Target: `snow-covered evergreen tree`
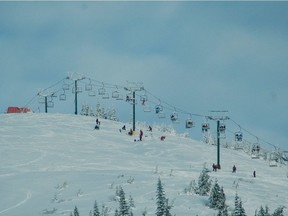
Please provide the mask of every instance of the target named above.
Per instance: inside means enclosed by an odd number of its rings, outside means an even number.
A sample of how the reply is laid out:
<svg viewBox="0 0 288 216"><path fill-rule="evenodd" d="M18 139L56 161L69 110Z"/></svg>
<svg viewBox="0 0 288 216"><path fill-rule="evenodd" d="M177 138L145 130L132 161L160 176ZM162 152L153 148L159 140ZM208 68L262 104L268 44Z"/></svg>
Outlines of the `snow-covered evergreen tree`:
<svg viewBox="0 0 288 216"><path fill-rule="evenodd" d="M256 216L270 216L268 206L266 206L265 211L263 207L264 206L260 206L259 212L257 212Z"/></svg>
<svg viewBox="0 0 288 216"><path fill-rule="evenodd" d="M165 209L166 201L165 192L162 184L160 178L158 179L156 195L157 203L156 201L157 206L156 213L157 216L164 216L165 214Z"/></svg>
<svg viewBox="0 0 288 216"><path fill-rule="evenodd" d="M129 204L130 208L134 208L135 206L134 200L133 199L131 195L129 197Z"/></svg>
<svg viewBox="0 0 288 216"><path fill-rule="evenodd" d="M229 216L227 208L227 206L225 206L224 209L220 209L218 212L217 216Z"/></svg>
<svg viewBox="0 0 288 216"><path fill-rule="evenodd" d="M171 216L170 210L172 209L172 205L169 205L168 199L166 197L164 189L160 179L159 177L157 185L156 197L157 201L156 202L157 206L156 213L157 216Z"/></svg>
<svg viewBox="0 0 288 216"><path fill-rule="evenodd" d="M226 200L224 192L223 187L220 188L220 187L217 180L216 180L211 191L210 196L208 200L209 200L209 207L216 209L220 209L218 210L224 209L225 205L225 200Z"/></svg>
<svg viewBox="0 0 288 216"><path fill-rule="evenodd" d="M119 215L122 216L128 216L129 214L129 207L126 200L125 195L125 193L122 187L119 187L119 199L120 197L119 204Z"/></svg>
<svg viewBox="0 0 288 216"><path fill-rule="evenodd" d="M78 208L75 206L74 211L74 216L79 216Z"/></svg>
<svg viewBox="0 0 288 216"><path fill-rule="evenodd" d="M283 206L281 206L277 208L272 215L273 216L284 216L283 212L285 207Z"/></svg>
<svg viewBox="0 0 288 216"><path fill-rule="evenodd" d="M95 201L93 211L93 216L100 216L100 214L98 206L97 201Z"/></svg>
<svg viewBox="0 0 288 216"><path fill-rule="evenodd" d="M243 208L241 199L236 192L235 199L235 208L233 214L233 216L246 216L245 209Z"/></svg>
<svg viewBox="0 0 288 216"><path fill-rule="evenodd" d="M203 169L198 179L197 195L198 193L201 196L205 196L209 195L209 194L211 187L212 182L208 173L206 169Z"/></svg>

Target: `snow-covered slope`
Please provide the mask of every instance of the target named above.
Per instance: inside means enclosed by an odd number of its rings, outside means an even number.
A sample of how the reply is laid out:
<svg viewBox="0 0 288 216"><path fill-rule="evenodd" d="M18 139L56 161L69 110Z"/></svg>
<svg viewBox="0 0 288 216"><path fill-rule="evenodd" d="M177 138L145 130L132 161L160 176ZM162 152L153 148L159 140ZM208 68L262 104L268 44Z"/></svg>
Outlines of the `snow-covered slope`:
<svg viewBox="0 0 288 216"><path fill-rule="evenodd" d="M69 215L76 205L81 216L88 215L96 199L100 208L104 205L109 208L109 215L114 215L115 208L119 206L114 200L116 187L121 185L126 193L127 198L131 195L135 203L134 215L141 215L146 208L147 215L155 215L156 205L156 186L159 176L164 185L164 189L169 200L174 201L172 213L179 216L192 215L216 215L217 211L207 207L208 197L184 194L184 189L193 180L198 180L199 175L205 164L210 169L212 163L216 162L216 146L206 144L168 132L164 133L154 127L151 134L143 124L137 124L137 130L142 129L145 135L142 142L134 141L138 136L129 136L119 130L124 124L102 119L100 130L94 130L95 118L91 117L59 114L3 114L0 118L0 215L10 216L27 215L32 216L48 214L55 215ZM287 193L288 189L287 167L269 167L266 161L253 159L243 151L221 148L221 161L222 169L217 172L208 173L213 180L218 179L219 185L224 187L226 202L231 210L234 206L234 199L236 191L241 198L247 215L253 215L260 205L268 205L272 213L279 205L287 205L288 201ZM234 163L237 167L237 172L232 174L231 170ZM158 139L162 135L166 136L165 142ZM257 178L253 177L252 172L256 170ZM128 130L132 125L126 124Z"/></svg>

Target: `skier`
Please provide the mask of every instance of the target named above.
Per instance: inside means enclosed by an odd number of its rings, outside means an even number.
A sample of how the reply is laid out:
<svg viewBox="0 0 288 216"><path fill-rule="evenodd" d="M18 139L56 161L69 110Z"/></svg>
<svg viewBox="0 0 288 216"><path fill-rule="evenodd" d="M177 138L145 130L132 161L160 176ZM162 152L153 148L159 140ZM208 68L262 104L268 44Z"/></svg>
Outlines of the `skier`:
<svg viewBox="0 0 288 216"><path fill-rule="evenodd" d="M234 165L232 169L232 172L235 173L236 173L236 166Z"/></svg>
<svg viewBox="0 0 288 216"><path fill-rule="evenodd" d="M152 132L152 127L150 125L148 128L148 131Z"/></svg>
<svg viewBox="0 0 288 216"><path fill-rule="evenodd" d="M253 173L254 179L256 176L256 171L254 169Z"/></svg>
<svg viewBox="0 0 288 216"><path fill-rule="evenodd" d="M142 141L143 131L141 129L140 132L139 137L140 141Z"/></svg>
<svg viewBox="0 0 288 216"><path fill-rule="evenodd" d="M214 162L212 166L214 172L215 171L216 173L217 169L217 164L216 166Z"/></svg>

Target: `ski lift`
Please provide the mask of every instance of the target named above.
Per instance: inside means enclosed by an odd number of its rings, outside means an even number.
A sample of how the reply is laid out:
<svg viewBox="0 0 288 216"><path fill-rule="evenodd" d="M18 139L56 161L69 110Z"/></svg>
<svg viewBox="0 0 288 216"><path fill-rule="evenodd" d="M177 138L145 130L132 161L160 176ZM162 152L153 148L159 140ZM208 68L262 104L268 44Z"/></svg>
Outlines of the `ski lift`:
<svg viewBox="0 0 288 216"><path fill-rule="evenodd" d="M104 95L106 91L104 87L100 88L98 90L98 95Z"/></svg>
<svg viewBox="0 0 288 216"><path fill-rule="evenodd" d="M242 142L243 136L242 132L240 131L234 133L235 141L238 142Z"/></svg>
<svg viewBox="0 0 288 216"><path fill-rule="evenodd" d="M113 91L112 94L112 98L118 99L119 97L119 92L117 91Z"/></svg>
<svg viewBox="0 0 288 216"><path fill-rule="evenodd" d="M48 101L47 103L47 107L52 108L54 107L54 102L52 101Z"/></svg>
<svg viewBox="0 0 288 216"><path fill-rule="evenodd" d="M92 90L92 86L90 78L89 80L89 84L88 82L85 86L85 90L87 91L91 91Z"/></svg>
<svg viewBox="0 0 288 216"><path fill-rule="evenodd" d="M41 104L44 104L45 102L45 97L42 96L38 98L38 102Z"/></svg>
<svg viewBox="0 0 288 216"><path fill-rule="evenodd" d="M219 132L221 133L225 133L226 127L224 123L221 123L219 126Z"/></svg>
<svg viewBox="0 0 288 216"><path fill-rule="evenodd" d="M178 113L174 111L173 113L172 111L172 114L170 116L171 121L174 123L176 123L178 120Z"/></svg>
<svg viewBox="0 0 288 216"><path fill-rule="evenodd" d="M118 98L115 99L117 100L123 100L123 95L121 94L119 94Z"/></svg>
<svg viewBox="0 0 288 216"><path fill-rule="evenodd" d="M69 84L64 83L62 86L62 89L65 90L69 90L70 89Z"/></svg>
<svg viewBox="0 0 288 216"><path fill-rule="evenodd" d="M146 101L147 103L148 99L148 98L146 94L142 95L141 94L140 99L141 103L144 107L145 103Z"/></svg>
<svg viewBox="0 0 288 216"><path fill-rule="evenodd" d="M276 167L277 166L278 156L276 152L271 152L269 156L269 166L272 167Z"/></svg>
<svg viewBox="0 0 288 216"><path fill-rule="evenodd" d="M209 123L202 123L202 132L207 132L210 128Z"/></svg>
<svg viewBox="0 0 288 216"><path fill-rule="evenodd" d="M155 109L155 113L158 114L163 111L163 106L159 104L160 105L156 105Z"/></svg>
<svg viewBox="0 0 288 216"><path fill-rule="evenodd" d="M194 127L194 124L191 118L188 118L186 121L186 128L190 128Z"/></svg>
<svg viewBox="0 0 288 216"><path fill-rule="evenodd" d="M157 115L158 115L158 118L165 118L166 116L164 112L163 111L162 109L161 111L159 111Z"/></svg>
<svg viewBox="0 0 288 216"><path fill-rule="evenodd" d="M92 90L93 91L90 91L89 90L88 95L94 97L92 96L96 96L96 92Z"/></svg>
<svg viewBox="0 0 288 216"><path fill-rule="evenodd" d="M104 93L102 96L102 99L109 99L109 94L108 93Z"/></svg>
<svg viewBox="0 0 288 216"><path fill-rule="evenodd" d="M66 95L67 94L63 93L59 95L59 100L61 101L65 101L66 99Z"/></svg>
<svg viewBox="0 0 288 216"><path fill-rule="evenodd" d="M74 88L76 87L73 87L72 89L72 93L75 93L75 89L77 94L78 93L81 93L82 92L82 88L78 86L77 85L77 89Z"/></svg>
<svg viewBox="0 0 288 216"><path fill-rule="evenodd" d="M145 104L143 108L143 111L146 112L151 112L150 106L147 104Z"/></svg>
<svg viewBox="0 0 288 216"><path fill-rule="evenodd" d="M128 93L126 96L126 102L131 102L133 99L133 94L132 93Z"/></svg>

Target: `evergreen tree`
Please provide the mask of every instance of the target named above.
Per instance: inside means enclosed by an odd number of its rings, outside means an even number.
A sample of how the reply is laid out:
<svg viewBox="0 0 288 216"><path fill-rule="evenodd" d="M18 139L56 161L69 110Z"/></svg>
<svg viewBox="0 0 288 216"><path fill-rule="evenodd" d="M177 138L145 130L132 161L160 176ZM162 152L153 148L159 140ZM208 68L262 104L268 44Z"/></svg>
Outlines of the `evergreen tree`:
<svg viewBox="0 0 288 216"><path fill-rule="evenodd" d="M119 216L118 208L117 210L116 208L114 216Z"/></svg>
<svg viewBox="0 0 288 216"><path fill-rule="evenodd" d="M221 189L217 181L218 180L216 180L210 194L209 201L209 207L216 209L223 210L225 206L225 202L226 200L223 188L222 186Z"/></svg>
<svg viewBox="0 0 288 216"><path fill-rule="evenodd" d="M284 216L283 212L285 207L283 206L281 206L277 208L272 215L273 216Z"/></svg>
<svg viewBox="0 0 288 216"><path fill-rule="evenodd" d="M156 201L157 206L156 213L157 216L164 216L165 214L165 209L166 201L165 192L161 182L160 178L158 179L156 195L157 203Z"/></svg>
<svg viewBox="0 0 288 216"><path fill-rule="evenodd" d="M203 169L198 179L198 183L197 194L199 194L201 196L206 196L208 195L210 191L211 185L212 184L210 178L206 169Z"/></svg>
<svg viewBox="0 0 288 216"><path fill-rule="evenodd" d="M240 198L236 192L235 199L235 207L234 211L233 216L246 216L245 210L242 205L242 202Z"/></svg>
<svg viewBox="0 0 288 216"><path fill-rule="evenodd" d="M157 203L156 201L157 206L156 213L157 216L171 216L170 210L172 209L172 205L169 205L168 199L166 198L164 189L161 182L160 178L158 179L156 195Z"/></svg>
<svg viewBox="0 0 288 216"><path fill-rule="evenodd" d="M131 195L129 197L129 204L130 208L134 208L135 206L134 201Z"/></svg>
<svg viewBox="0 0 288 216"><path fill-rule="evenodd" d="M270 216L268 206L265 207L265 211L264 209L261 205L260 208L259 212L255 215L258 216Z"/></svg>
<svg viewBox="0 0 288 216"><path fill-rule="evenodd" d="M98 208L97 201L95 201L94 206L93 212L93 216L100 216L100 213Z"/></svg>
<svg viewBox="0 0 288 216"><path fill-rule="evenodd" d="M78 208L75 206L74 211L74 216L79 216Z"/></svg>
<svg viewBox="0 0 288 216"><path fill-rule="evenodd" d="M119 190L119 198L120 196L119 205L119 215L121 216L125 216L129 215L129 207L126 200L125 195L125 193L122 187L120 187Z"/></svg>

